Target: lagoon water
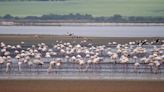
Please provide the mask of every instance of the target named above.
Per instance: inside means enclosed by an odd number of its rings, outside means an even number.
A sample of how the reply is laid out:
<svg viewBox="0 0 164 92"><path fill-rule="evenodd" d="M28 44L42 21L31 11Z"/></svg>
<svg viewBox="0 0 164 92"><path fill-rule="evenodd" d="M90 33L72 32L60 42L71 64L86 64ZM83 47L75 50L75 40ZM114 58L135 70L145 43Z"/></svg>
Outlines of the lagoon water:
<svg viewBox="0 0 164 92"><path fill-rule="evenodd" d="M29 67L22 68L23 73L18 72L17 67L17 63L15 62L12 67L13 67L12 73L5 73L5 66L2 66L0 70L0 79L130 79L137 80L135 79L142 80L164 80L164 66L162 63L161 68L161 73L157 74L150 73L150 72L149 68L146 68L146 72L144 69L145 65L141 66L140 73L138 73L138 74L134 72L133 64L129 64L128 67L126 74L122 68L115 69L111 69L113 68L113 64L109 63L110 64L101 64L101 69L95 69L93 72L93 69L88 70L88 72L79 72L78 67L78 66L74 64L64 63L62 68L60 69L54 69L54 73L56 70L59 74L52 73L54 74L48 74L47 71L49 62L45 62L44 66L41 67L41 70L40 68L36 69L36 67L32 65L32 69L28 68ZM58 35L63 35L67 33L67 32L72 33L76 35L85 36L106 37L164 37L164 26L0 26L0 34L37 34ZM104 62L109 61L109 58L104 58ZM118 67L122 67L121 64L118 64ZM43 60L48 61L45 57ZM91 76L95 75L94 76L94 77Z"/></svg>
<svg viewBox="0 0 164 92"><path fill-rule="evenodd" d="M164 37L164 26L0 26L0 34L36 34L53 35L64 35L68 33L74 33L75 35L84 36L102 37Z"/></svg>

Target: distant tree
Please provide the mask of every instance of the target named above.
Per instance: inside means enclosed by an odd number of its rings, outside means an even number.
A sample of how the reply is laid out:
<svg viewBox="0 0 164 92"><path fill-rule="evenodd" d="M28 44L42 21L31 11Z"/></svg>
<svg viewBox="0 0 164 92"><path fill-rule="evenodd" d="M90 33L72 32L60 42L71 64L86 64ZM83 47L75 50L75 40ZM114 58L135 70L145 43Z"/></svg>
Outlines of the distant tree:
<svg viewBox="0 0 164 92"><path fill-rule="evenodd" d="M13 19L14 17L9 14L7 14L2 18L5 19Z"/></svg>
<svg viewBox="0 0 164 92"><path fill-rule="evenodd" d="M114 15L109 19L113 22L119 22L123 21L123 19L121 15L117 14Z"/></svg>
<svg viewBox="0 0 164 92"><path fill-rule="evenodd" d="M24 17L24 19L39 19L39 17L35 16L26 16L28 17Z"/></svg>
<svg viewBox="0 0 164 92"><path fill-rule="evenodd" d="M82 21L89 22L102 22L106 23L106 22L110 23L108 22L115 23L164 23L164 17L159 17L143 16L130 16L128 17L117 14L114 15L110 17L103 17L105 16L99 17L93 17L92 15L86 14L81 14L77 13L75 14L72 13L64 15L49 14L43 15L39 17L40 16L34 16L18 17L14 17L9 14L4 15L6 16L0 17L2 19L19 19L19 20L23 19L27 19L28 20L29 18L30 22L32 20L61 20L63 21L64 20L66 21L69 20L77 22L76 21L84 22Z"/></svg>

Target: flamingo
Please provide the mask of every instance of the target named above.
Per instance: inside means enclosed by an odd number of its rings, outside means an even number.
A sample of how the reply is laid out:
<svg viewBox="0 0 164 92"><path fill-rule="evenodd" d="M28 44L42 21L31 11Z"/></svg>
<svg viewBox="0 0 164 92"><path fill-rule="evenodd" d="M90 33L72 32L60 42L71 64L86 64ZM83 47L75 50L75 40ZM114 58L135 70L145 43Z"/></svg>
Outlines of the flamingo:
<svg viewBox="0 0 164 92"><path fill-rule="evenodd" d="M144 72L146 72L147 66L147 65L149 62L149 58L144 57L140 59L141 63L145 64L144 65L144 70L145 68Z"/></svg>
<svg viewBox="0 0 164 92"><path fill-rule="evenodd" d="M47 58L47 62L48 61L52 60L49 58L51 58L51 54L48 52L47 51L45 57Z"/></svg>
<svg viewBox="0 0 164 92"><path fill-rule="evenodd" d="M17 59L18 63L18 71L21 72L21 68L22 62L23 62L20 54L18 54L14 57ZM21 60L20 61L20 59L21 59Z"/></svg>
<svg viewBox="0 0 164 92"><path fill-rule="evenodd" d="M127 55L122 55L120 59L120 63L125 64L124 68L122 69L126 70L127 73L127 68L128 66L127 65L129 61L129 57L128 59Z"/></svg>
<svg viewBox="0 0 164 92"><path fill-rule="evenodd" d="M11 67L12 61L10 56L7 56L6 61L7 61L6 64L6 71L7 73L11 71Z"/></svg>
<svg viewBox="0 0 164 92"><path fill-rule="evenodd" d="M140 65L140 64L137 60L137 58L139 57L135 56L133 58L135 62L134 63L134 72L138 73L137 72L139 71L137 71Z"/></svg>
<svg viewBox="0 0 164 92"><path fill-rule="evenodd" d="M65 57L65 61L68 62L69 62L69 58L70 58L67 54Z"/></svg>
<svg viewBox="0 0 164 92"><path fill-rule="evenodd" d="M111 59L114 63L115 65L117 63L117 59L118 57L117 53L112 53L111 58Z"/></svg>
<svg viewBox="0 0 164 92"><path fill-rule="evenodd" d="M100 63L100 62L104 60L96 55L93 56L91 56L91 60L88 61L88 63L90 63L91 69L93 65L94 70L98 64L98 69L100 69L101 68Z"/></svg>
<svg viewBox="0 0 164 92"><path fill-rule="evenodd" d="M33 64L35 64L38 68L37 67L37 71L39 74L39 70L38 69L40 65L42 69L42 65L45 63L41 60L41 56L40 53L38 53L34 56L35 58L33 60Z"/></svg>
<svg viewBox="0 0 164 92"><path fill-rule="evenodd" d="M116 70L117 69L116 66L118 56L117 53L112 53L111 58L112 61L114 65L113 64L113 69Z"/></svg>
<svg viewBox="0 0 164 92"><path fill-rule="evenodd" d="M160 61L162 61L162 57L160 56L156 56L154 59L155 69L155 73L161 72L160 71L160 65L161 65Z"/></svg>
<svg viewBox="0 0 164 92"><path fill-rule="evenodd" d="M50 61L48 71L47 69L48 73L51 73L54 66L56 69L59 68L61 65L61 59L55 59L57 60ZM56 72L57 74L57 71Z"/></svg>
<svg viewBox="0 0 164 92"><path fill-rule="evenodd" d="M13 63L9 63L7 62L12 60L9 58L10 54L12 55L12 54L14 50L14 55L18 62L18 71L21 72L23 67L22 64L26 64L30 65L30 66L34 64L39 68L38 66L41 66L45 63L41 60L41 56L45 56L46 58L57 57L61 56L65 58L66 62L72 62L73 64L77 64L80 71L82 71L83 68L84 70L84 66L88 69L90 65L91 67L92 68L97 68L97 65L100 65L101 61L103 61L103 57L102 59L101 56L108 55L113 63L116 64L120 58L120 63L124 64L123 68L127 70L128 66L127 66L129 62L135 63L134 64L134 72L137 72L142 62L140 63L138 59L142 58L139 60L144 61L145 67L150 67L151 72L155 73L159 73L161 64L163 62L164 58L163 52L164 48L164 44L157 46L152 45L152 44L156 43L154 41L149 43L148 42L147 40L139 41L137 46L134 45L138 42L137 41L133 41L128 43L129 44L119 44L116 42L109 43L108 45L99 45L93 46L93 43L90 43L85 40L82 40L79 44L75 41L72 42L72 43L60 41L56 41L57 45L53 45L53 49L49 48L45 43L40 43L36 45L32 45L32 46L33 47L24 49L24 47L22 47L25 42L22 41L20 45L7 45L3 42L0 43L1 53L0 62L1 66L5 62L9 64L5 66L8 67L8 71L12 70L11 69L11 64ZM147 44L151 45L151 46L152 52L143 47L143 44ZM61 63L55 63L51 62L54 64L55 68L58 66L60 67ZM107 48L107 46L114 45L114 50L113 52L113 48ZM48 60L49 62L53 61L57 62L59 60ZM129 60L129 58L133 58L134 62ZM49 64L49 66L51 72L51 68ZM5 57L8 57L6 60ZM52 51L55 50L54 52ZM6 70L7 72L7 67Z"/></svg>
<svg viewBox="0 0 164 92"><path fill-rule="evenodd" d="M2 70L2 66L5 62L4 58L1 56L0 57L0 67Z"/></svg>
<svg viewBox="0 0 164 92"><path fill-rule="evenodd" d="M82 58L78 58L80 59L77 59L77 61L79 65L79 69L81 72L85 64L85 62Z"/></svg>
<svg viewBox="0 0 164 92"><path fill-rule="evenodd" d="M31 56L27 56L23 59L25 59L24 62L25 63L29 66L30 70L31 73L31 69L33 64L33 59L31 58L29 57Z"/></svg>
<svg viewBox="0 0 164 92"><path fill-rule="evenodd" d="M137 69L139 68L140 64L139 62L135 62L134 65L134 72L138 73L136 72L138 72Z"/></svg>
<svg viewBox="0 0 164 92"><path fill-rule="evenodd" d="M78 54L76 57L75 63L79 64L79 69L81 72L83 68L85 63L81 56L81 55Z"/></svg>

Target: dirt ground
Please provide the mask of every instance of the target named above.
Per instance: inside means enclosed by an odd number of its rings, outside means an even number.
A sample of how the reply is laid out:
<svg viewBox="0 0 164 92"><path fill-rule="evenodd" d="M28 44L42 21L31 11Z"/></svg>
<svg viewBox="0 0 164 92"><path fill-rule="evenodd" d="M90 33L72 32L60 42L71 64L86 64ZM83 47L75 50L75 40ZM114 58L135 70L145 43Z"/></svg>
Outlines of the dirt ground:
<svg viewBox="0 0 164 92"><path fill-rule="evenodd" d="M0 92L164 92L164 81L148 81L124 80L0 80Z"/></svg>

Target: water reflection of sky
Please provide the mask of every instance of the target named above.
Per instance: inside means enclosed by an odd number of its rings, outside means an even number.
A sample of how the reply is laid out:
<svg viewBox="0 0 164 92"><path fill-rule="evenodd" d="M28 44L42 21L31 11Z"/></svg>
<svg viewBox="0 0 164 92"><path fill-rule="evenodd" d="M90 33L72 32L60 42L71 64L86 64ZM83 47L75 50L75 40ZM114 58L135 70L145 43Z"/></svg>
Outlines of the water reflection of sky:
<svg viewBox="0 0 164 92"><path fill-rule="evenodd" d="M67 32L70 33L74 33L75 35L86 36L90 36L107 37L164 37L164 26L43 26L45 27L41 26L0 26L0 34L39 34L62 35L66 34Z"/></svg>

